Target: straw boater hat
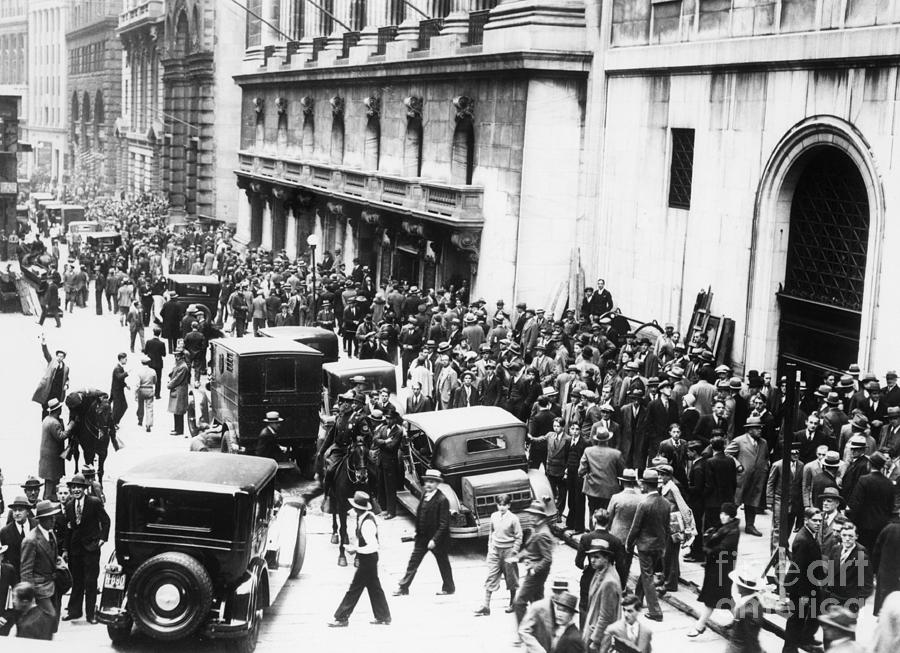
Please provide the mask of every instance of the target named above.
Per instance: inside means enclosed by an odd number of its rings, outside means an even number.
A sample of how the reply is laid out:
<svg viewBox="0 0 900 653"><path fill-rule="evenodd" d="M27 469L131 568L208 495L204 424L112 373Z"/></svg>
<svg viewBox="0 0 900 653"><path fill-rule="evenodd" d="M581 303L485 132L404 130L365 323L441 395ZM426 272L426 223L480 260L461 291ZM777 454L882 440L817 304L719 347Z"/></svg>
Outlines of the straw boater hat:
<svg viewBox="0 0 900 653"><path fill-rule="evenodd" d="M422 478L424 480L432 480L436 481L440 483L443 482L443 477L440 471L433 469L428 469L425 473Z"/></svg>
<svg viewBox="0 0 900 653"><path fill-rule="evenodd" d="M559 607L569 612L576 613L578 612L577 607L578 598L566 590L558 595L552 597L551 600Z"/></svg>
<svg viewBox="0 0 900 653"><path fill-rule="evenodd" d="M764 580L759 578L751 578L742 574L736 570L729 573L729 577L737 587L746 590L753 592L761 591L765 589L766 585Z"/></svg>
<svg viewBox="0 0 900 653"><path fill-rule="evenodd" d="M56 398L51 398L47 404L47 409L48 413L56 412L57 410L61 410L63 404Z"/></svg>
<svg viewBox="0 0 900 653"><path fill-rule="evenodd" d="M622 475L618 477L620 481L637 483L637 473L636 469L627 468L623 470Z"/></svg>
<svg viewBox="0 0 900 653"><path fill-rule="evenodd" d="M283 419L277 411L271 411L267 412L265 417L264 422L269 423L280 423L284 421Z"/></svg>

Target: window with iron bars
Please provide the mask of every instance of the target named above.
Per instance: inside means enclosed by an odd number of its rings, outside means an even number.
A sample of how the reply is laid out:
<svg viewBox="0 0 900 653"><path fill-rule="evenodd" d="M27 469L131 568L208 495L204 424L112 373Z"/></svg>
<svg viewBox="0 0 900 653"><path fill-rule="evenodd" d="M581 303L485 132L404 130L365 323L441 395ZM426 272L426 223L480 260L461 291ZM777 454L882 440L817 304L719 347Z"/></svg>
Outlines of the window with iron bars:
<svg viewBox="0 0 900 653"><path fill-rule="evenodd" d="M417 50L423 51L430 49L430 41L432 37L439 35L443 22L443 18L434 18L430 19L419 21L419 34Z"/></svg>
<svg viewBox="0 0 900 653"><path fill-rule="evenodd" d="M691 129L672 129L672 152L670 170L670 178L668 206L672 208L689 209L691 202L695 131Z"/></svg>
<svg viewBox="0 0 900 653"><path fill-rule="evenodd" d="M375 54L378 55L385 55L387 44L395 39L399 28L395 25L390 26L382 27L378 28L378 37L377 48Z"/></svg>
<svg viewBox="0 0 900 653"><path fill-rule="evenodd" d="M471 11L469 15L469 23L468 30L467 45L479 45L483 44L484 28L489 18L490 10Z"/></svg>

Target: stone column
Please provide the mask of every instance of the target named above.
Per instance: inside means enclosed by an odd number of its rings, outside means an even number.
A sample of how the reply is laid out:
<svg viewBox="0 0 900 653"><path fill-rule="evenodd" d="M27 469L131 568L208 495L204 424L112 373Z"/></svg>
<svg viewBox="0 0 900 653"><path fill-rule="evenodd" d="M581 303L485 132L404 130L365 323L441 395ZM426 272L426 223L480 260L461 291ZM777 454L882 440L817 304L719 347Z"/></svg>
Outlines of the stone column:
<svg viewBox="0 0 900 653"><path fill-rule="evenodd" d="M397 41L407 41L418 42L419 22L425 19L423 15L411 7L406 5L406 19L398 26L398 30L396 38ZM410 4L416 7L428 16L429 14L428 0L410 0Z"/></svg>
<svg viewBox="0 0 900 653"><path fill-rule="evenodd" d="M280 37L276 31L268 24L278 25L280 17L276 12L276 5L274 0L262 0L262 10L260 14L262 18L267 22L261 22L261 43L263 46L275 44L280 41Z"/></svg>
<svg viewBox="0 0 900 653"><path fill-rule="evenodd" d="M469 5L469 0L452 0L452 8L451 12L445 19L441 32L441 36L451 34L468 35Z"/></svg>
<svg viewBox="0 0 900 653"><path fill-rule="evenodd" d="M388 0L366 0L366 13L365 26L362 30L359 45L376 46L378 41L377 36L378 28L389 25L389 4Z"/></svg>
<svg viewBox="0 0 900 653"><path fill-rule="evenodd" d="M272 221L272 251L278 251L285 248L285 240L286 220L288 195L284 188L280 187L274 187L272 193L271 207Z"/></svg>
<svg viewBox="0 0 900 653"><path fill-rule="evenodd" d="M236 238L239 242L247 244L251 242L252 238L252 195L250 189L245 189L245 194L239 196L237 210L237 223Z"/></svg>
<svg viewBox="0 0 900 653"><path fill-rule="evenodd" d="M262 226L260 242L260 247L267 250L271 251L273 243L273 217L272 197L263 197L261 202L262 208L261 214L262 222Z"/></svg>
<svg viewBox="0 0 900 653"><path fill-rule="evenodd" d="M351 0L334 0L333 7L333 14L337 20L347 25L350 25L350 18ZM329 37L326 49L341 51L343 43L343 35L346 30L337 21L333 21L333 30Z"/></svg>
<svg viewBox="0 0 900 653"><path fill-rule="evenodd" d="M298 221L296 215L296 205L292 203L286 206L285 223L286 221L284 249L287 253L290 260L294 261L298 254L298 240L297 236L298 226Z"/></svg>

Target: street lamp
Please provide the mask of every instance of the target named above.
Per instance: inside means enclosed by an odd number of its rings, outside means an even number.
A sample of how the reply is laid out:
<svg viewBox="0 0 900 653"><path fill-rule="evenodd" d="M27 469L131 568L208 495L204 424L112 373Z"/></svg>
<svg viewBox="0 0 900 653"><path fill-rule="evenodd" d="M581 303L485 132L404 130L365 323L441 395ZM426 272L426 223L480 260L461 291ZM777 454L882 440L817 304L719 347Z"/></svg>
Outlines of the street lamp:
<svg viewBox="0 0 900 653"><path fill-rule="evenodd" d="M316 270L315 255L316 249L320 242L319 236L313 233L308 236L306 241L311 251L312 287L312 297L313 309L312 314L314 323L316 322L318 313L317 308Z"/></svg>

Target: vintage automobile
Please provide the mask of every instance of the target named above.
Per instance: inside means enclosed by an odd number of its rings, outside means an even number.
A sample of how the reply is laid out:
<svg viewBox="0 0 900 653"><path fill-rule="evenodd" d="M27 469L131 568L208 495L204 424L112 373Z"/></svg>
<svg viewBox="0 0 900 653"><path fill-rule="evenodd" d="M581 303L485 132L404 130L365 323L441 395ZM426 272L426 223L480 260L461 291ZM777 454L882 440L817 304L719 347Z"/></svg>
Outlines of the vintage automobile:
<svg viewBox="0 0 900 653"><path fill-rule="evenodd" d="M339 358L339 346L338 337L333 331L319 327L299 326L283 326L281 327L268 327L260 330L259 334L264 337L281 338L287 338L308 346L319 351L323 354L323 363L337 362Z"/></svg>
<svg viewBox="0 0 900 653"><path fill-rule="evenodd" d="M113 252L122 245L122 238L120 233L113 231L97 231L84 235L82 243L90 246L93 251L99 253L109 253Z"/></svg>
<svg viewBox="0 0 900 653"><path fill-rule="evenodd" d="M412 414L405 417L407 430L402 449L404 469L404 490L398 492L398 500L414 515L423 492L421 477L429 467L441 471L445 482L438 487L450 501L450 537L456 539L483 537L489 534L490 515L496 510L496 496L505 493L511 497L511 510L518 515L524 529L530 529L534 516L523 511L534 500L541 500L549 511L555 512L552 490L544 473L527 468L526 425L506 410L496 407L477 406L472 407Z"/></svg>
<svg viewBox="0 0 900 653"><path fill-rule="evenodd" d="M286 339L260 338L217 338L211 341L210 418L226 426L222 441L222 451L232 453L253 453L267 411L278 411L283 421L277 437L278 444L289 449L302 474L312 477L319 424L320 380L322 376L322 354L308 346Z"/></svg>
<svg viewBox="0 0 900 653"><path fill-rule="evenodd" d="M225 455L218 453L178 452L147 459L122 475L117 482L115 550L105 567L97 619L106 625L111 642L119 645L129 638L133 627L155 640L170 641L194 635L229 640L234 650L249 653L254 650L264 609L272 605L288 579L298 577L306 554L305 506L300 502L282 498L274 486L277 465L271 459Z"/></svg>
<svg viewBox="0 0 900 653"><path fill-rule="evenodd" d="M402 412L404 407L397 399L396 365L377 359L347 359L336 362L323 364L322 398L321 411L323 424L327 426L333 421L331 411L335 404L337 397L353 387L350 379L355 376L362 376L367 380L363 391L374 393L384 387L390 391L392 403Z"/></svg>
<svg viewBox="0 0 900 653"><path fill-rule="evenodd" d="M84 242L87 235L101 231L101 225L94 221L71 221L68 226L68 230L66 236L66 241L69 248L70 255L78 256L81 244Z"/></svg>
<svg viewBox="0 0 900 653"><path fill-rule="evenodd" d="M167 285L166 290L177 292L176 303L187 309L189 305L194 305L203 312L207 321L211 321L217 313L220 288L220 283L217 277L213 276L178 274L172 274L167 277Z"/></svg>

